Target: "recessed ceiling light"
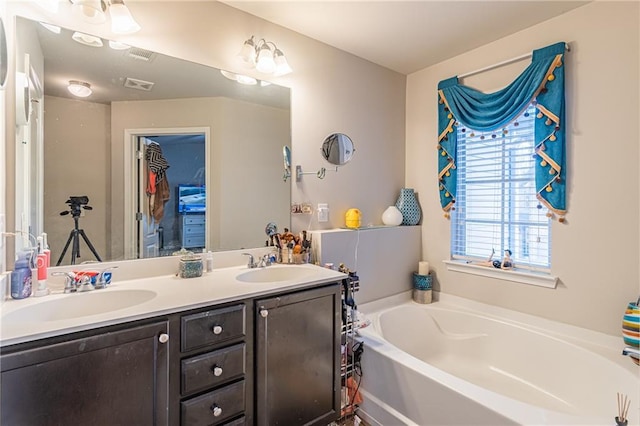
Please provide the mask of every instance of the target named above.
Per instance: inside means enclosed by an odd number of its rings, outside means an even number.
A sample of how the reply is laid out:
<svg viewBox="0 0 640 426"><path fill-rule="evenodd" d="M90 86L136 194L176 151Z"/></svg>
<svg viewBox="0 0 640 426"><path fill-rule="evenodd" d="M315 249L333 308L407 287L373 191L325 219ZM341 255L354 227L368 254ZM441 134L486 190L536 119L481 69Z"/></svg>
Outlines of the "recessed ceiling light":
<svg viewBox="0 0 640 426"><path fill-rule="evenodd" d="M60 34L61 32L61 27L54 25L42 22L39 22L40 24L41 25L48 30L56 34Z"/></svg>
<svg viewBox="0 0 640 426"><path fill-rule="evenodd" d="M109 47L115 50L125 50L130 48L130 45L121 42L110 40L109 41Z"/></svg>
<svg viewBox="0 0 640 426"><path fill-rule="evenodd" d="M102 40L98 37L97 37L79 32L73 32L72 39L77 42L88 46L95 47L102 47L103 45Z"/></svg>
<svg viewBox="0 0 640 426"><path fill-rule="evenodd" d="M70 80L68 87L69 92L75 96L80 97L86 97L91 96L92 92L90 84L86 82L75 80Z"/></svg>

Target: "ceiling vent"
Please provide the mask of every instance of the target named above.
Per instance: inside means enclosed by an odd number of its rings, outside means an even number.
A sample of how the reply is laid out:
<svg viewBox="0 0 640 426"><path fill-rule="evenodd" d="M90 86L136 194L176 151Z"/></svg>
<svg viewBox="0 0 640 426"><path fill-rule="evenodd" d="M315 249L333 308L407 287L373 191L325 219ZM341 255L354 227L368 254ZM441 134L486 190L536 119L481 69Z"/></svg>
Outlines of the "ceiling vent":
<svg viewBox="0 0 640 426"><path fill-rule="evenodd" d="M133 89L145 91L151 91L155 83L137 79L127 77L124 82L124 87L130 88Z"/></svg>
<svg viewBox="0 0 640 426"><path fill-rule="evenodd" d="M127 56L134 59L149 62L155 57L155 53L151 51L135 47L131 47L131 48L127 50Z"/></svg>

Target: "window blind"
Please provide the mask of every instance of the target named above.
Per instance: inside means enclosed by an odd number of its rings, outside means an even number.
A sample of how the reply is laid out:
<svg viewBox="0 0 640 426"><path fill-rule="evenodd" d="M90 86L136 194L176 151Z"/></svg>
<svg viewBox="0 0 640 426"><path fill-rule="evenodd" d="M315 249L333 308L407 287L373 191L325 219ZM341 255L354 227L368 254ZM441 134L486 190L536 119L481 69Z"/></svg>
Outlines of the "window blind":
<svg viewBox="0 0 640 426"><path fill-rule="evenodd" d="M501 260L506 249L510 249L512 260L518 268L550 272L550 219L536 197L534 166L536 159L534 153L534 127L535 107L529 106L525 112L505 128L490 132L475 132L462 126L458 126L457 189L455 212L452 216L452 259L487 260L494 251L494 260Z"/></svg>

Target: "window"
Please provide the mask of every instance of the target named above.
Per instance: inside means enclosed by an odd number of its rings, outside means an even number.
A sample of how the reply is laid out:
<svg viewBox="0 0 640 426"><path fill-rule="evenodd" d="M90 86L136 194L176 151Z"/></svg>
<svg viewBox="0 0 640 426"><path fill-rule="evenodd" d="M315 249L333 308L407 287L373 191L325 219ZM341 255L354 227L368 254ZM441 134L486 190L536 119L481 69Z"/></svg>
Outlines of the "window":
<svg viewBox="0 0 640 426"><path fill-rule="evenodd" d="M550 220L547 216L547 211L536 198L534 167L535 161L539 161L534 154L534 120L536 112L532 105L527 110L506 128L490 132L475 132L462 126L458 126L457 167L457 193L455 211L452 215L452 259L485 260L495 251L493 260L501 260L506 249L510 249L516 268L550 272Z"/></svg>

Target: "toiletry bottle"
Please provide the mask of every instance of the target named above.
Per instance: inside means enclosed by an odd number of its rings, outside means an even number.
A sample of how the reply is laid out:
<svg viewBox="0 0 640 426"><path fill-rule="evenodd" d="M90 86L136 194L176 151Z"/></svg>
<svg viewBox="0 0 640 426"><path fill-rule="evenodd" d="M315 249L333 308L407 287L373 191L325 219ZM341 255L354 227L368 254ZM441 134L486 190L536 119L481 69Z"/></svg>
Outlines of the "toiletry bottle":
<svg viewBox="0 0 640 426"><path fill-rule="evenodd" d="M43 243L43 253L45 254L46 258L46 266L48 269L51 265L51 252L48 243L47 237L47 233L42 233Z"/></svg>
<svg viewBox="0 0 640 426"><path fill-rule="evenodd" d="M37 272L37 280L38 286L34 292L34 296L46 296L51 292L47 286L47 282L48 268L46 264L47 261L45 253L41 253L36 256Z"/></svg>
<svg viewBox="0 0 640 426"><path fill-rule="evenodd" d="M18 258L15 263L15 267L11 274L11 297L15 299L23 299L31 295L32 287L32 277L31 260L33 255L32 251L23 251L18 254Z"/></svg>
<svg viewBox="0 0 640 426"><path fill-rule="evenodd" d="M206 261L206 271L208 272L212 272L213 270L213 253L210 251L207 252Z"/></svg>

